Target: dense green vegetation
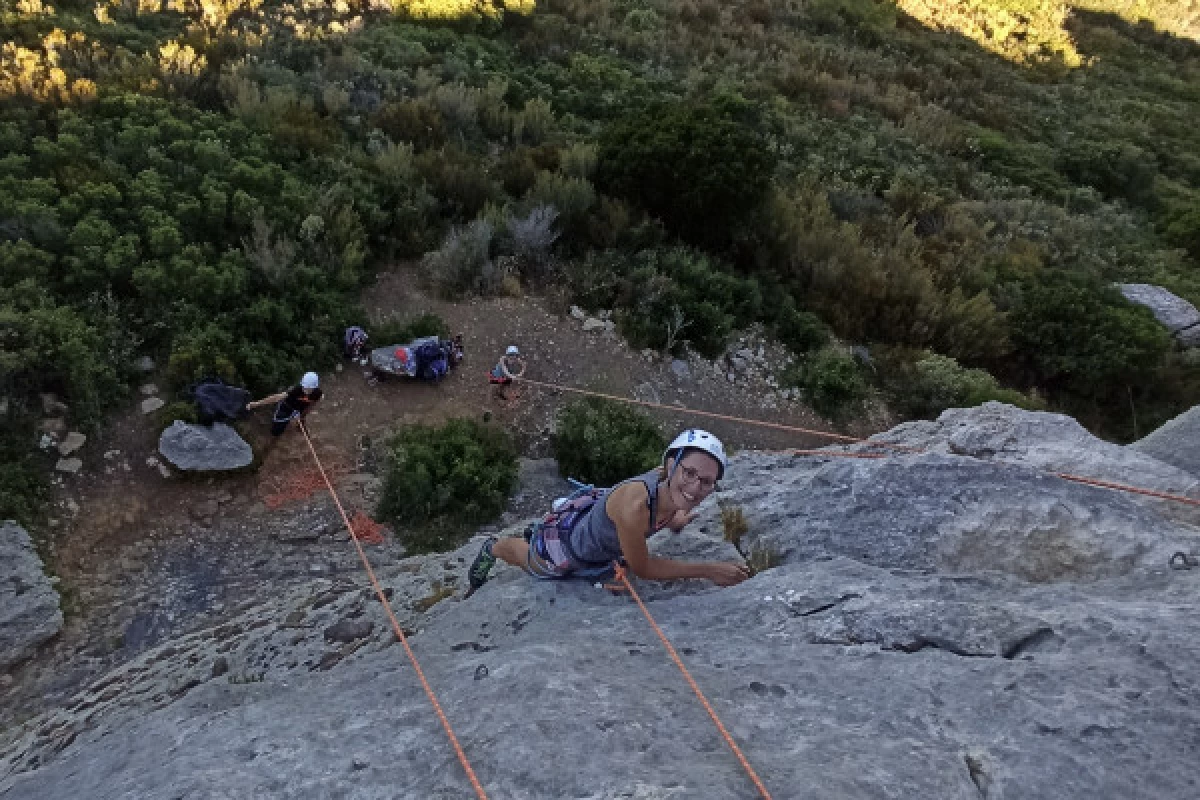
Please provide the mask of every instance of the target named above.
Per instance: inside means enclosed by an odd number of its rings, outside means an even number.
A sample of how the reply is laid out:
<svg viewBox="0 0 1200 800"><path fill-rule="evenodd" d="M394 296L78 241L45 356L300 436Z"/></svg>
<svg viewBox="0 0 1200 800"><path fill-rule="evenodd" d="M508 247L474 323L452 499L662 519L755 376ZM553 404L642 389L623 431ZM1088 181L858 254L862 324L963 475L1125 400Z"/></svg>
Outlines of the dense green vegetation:
<svg viewBox="0 0 1200 800"><path fill-rule="evenodd" d="M383 486L375 517L395 525L399 539L412 553L441 551L458 546L471 527L488 521L501 514L516 484L518 471L516 450L509 436L503 431L465 419L454 419L439 427L415 426L406 428L386 442L387 454Z"/></svg>
<svg viewBox="0 0 1200 800"><path fill-rule="evenodd" d="M553 443L555 459L563 476L599 486L608 486L651 469L660 463L667 441L654 422L644 415L615 402L598 398L587 398L565 404L558 412Z"/></svg>
<svg viewBox="0 0 1200 800"><path fill-rule="evenodd" d="M1197 401L1200 373L1148 316L1111 289L1113 281L1154 282L1200 304L1200 23L1185 0L897 0L753 0L721 4L707 0L400 1L387 11L355 1L287 3L271 0L1 1L0 10L0 416L0 516L31 517L37 506L39 459L32 453L40 392L56 392L70 407L71 425L92 426L128 395L135 358L153 355L179 386L213 373L266 392L336 357L343 325L360 320L356 294L375 270L395 259L418 259L431 283L446 294L557 286L589 308L614 308L623 333L636 345L718 354L732 330L758 321L806 359L796 377L838 417L873 383L905 414L933 414L945 403L997 396L1066 409L1108 436L1126 438ZM831 334L878 351L877 370L852 371L825 347Z"/></svg>

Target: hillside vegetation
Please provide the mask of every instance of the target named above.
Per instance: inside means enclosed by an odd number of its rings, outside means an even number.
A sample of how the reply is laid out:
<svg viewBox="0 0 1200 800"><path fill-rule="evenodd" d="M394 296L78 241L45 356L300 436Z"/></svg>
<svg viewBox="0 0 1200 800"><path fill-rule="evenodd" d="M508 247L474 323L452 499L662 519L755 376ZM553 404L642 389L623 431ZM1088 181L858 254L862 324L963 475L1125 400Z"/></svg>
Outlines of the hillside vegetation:
<svg viewBox="0 0 1200 800"><path fill-rule="evenodd" d="M732 330L758 321L810 362L799 372L816 385L871 383L904 412L930 415L946 404L999 397L1067 409L1110 437L1131 437L1197 400L1200 371L1145 310L1124 302L1113 281L1152 281L1200 304L1200 5L1194 0L958 0L954 2L849 0L548 0L287 3L265 0L112 0L106 2L2 0L0 17L0 516L35 517L43 465L33 447L42 391L67 401L74 426L93 426L128 395L137 357L155 356L178 388L210 373L268 391L334 359L342 325L361 321L355 296L374 271L402 259L419 260L430 283L448 294L554 289L591 308L613 308L621 330L634 345L719 354ZM831 334L873 348L875 369L863 370L826 346Z"/></svg>

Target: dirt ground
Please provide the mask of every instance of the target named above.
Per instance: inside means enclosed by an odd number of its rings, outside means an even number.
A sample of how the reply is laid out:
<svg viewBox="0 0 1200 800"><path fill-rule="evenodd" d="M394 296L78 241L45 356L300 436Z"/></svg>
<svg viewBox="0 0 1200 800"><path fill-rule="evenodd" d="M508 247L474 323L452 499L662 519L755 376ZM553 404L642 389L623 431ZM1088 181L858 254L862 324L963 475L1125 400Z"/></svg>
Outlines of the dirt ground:
<svg viewBox="0 0 1200 800"><path fill-rule="evenodd" d="M85 463L79 474L63 478L51 534L51 569L59 578L69 615L62 636L0 686L0 723L21 718L68 694L156 640L220 621L222 615L276 584L322 576L358 581L356 555L326 494L272 509L265 502L292 476L311 470L311 454L296 427L270 444L270 410L263 408L245 426L256 449L265 448L258 470L215 477L165 476L146 459L158 457L154 415L142 415L135 401L77 454ZM729 382L725 366L692 358L685 376L671 369L671 359L637 353L612 333L582 331L582 323L546 299L526 297L487 298L448 304L416 288L411 272L386 272L363 296L369 324L433 311L464 336L466 360L437 386L395 377L370 386L361 367L349 363L321 375L325 397L307 419L321 461L332 468L349 511L373 511L360 488L371 468L369 446L405 425L437 423L456 416L490 418L512 430L528 459L549 457L555 412L572 394L523 386L511 409L495 402L485 375L509 343L518 345L529 363L528 379L807 428L830 430L830 425L799 403L764 401L767 385ZM813 447L829 443L825 438L654 409L666 432L695 424L716 432L733 448ZM527 462L522 483L503 522L540 512L560 480L538 462ZM384 564L402 557L404 550L390 538L373 552ZM862 436L887 425L878 420L848 432Z"/></svg>

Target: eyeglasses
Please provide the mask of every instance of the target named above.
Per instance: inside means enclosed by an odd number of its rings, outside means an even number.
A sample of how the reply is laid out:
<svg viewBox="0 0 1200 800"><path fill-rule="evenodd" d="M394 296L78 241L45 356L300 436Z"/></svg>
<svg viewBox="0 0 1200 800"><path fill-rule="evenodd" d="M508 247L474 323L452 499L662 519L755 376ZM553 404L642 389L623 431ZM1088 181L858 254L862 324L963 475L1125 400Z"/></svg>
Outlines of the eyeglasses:
<svg viewBox="0 0 1200 800"><path fill-rule="evenodd" d="M716 485L716 480L708 477L701 477L700 473L695 469L685 465L681 465L679 470L685 483L692 484L698 484L700 489L706 492L712 491Z"/></svg>

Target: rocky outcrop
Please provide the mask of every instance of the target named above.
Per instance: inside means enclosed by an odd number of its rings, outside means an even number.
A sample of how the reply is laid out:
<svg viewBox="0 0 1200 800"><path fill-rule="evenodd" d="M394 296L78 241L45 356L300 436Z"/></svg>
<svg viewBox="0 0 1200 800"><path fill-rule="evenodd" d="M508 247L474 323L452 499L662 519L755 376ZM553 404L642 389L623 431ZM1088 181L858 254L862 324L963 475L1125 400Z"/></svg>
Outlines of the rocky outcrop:
<svg viewBox="0 0 1200 800"><path fill-rule="evenodd" d="M1200 344L1200 312L1193 304L1162 287L1146 284L1118 284L1118 288L1130 302L1147 307L1184 347L1194 347Z"/></svg>
<svg viewBox="0 0 1200 800"><path fill-rule="evenodd" d="M895 444L929 453L940 453L1021 465L1051 472L1063 472L1109 481L1129 483L1155 490L1187 494L1200 491L1200 478L1135 448L1124 447L1096 438L1071 417L1060 414L1026 411L1007 404L992 401L971 409L948 409L934 421L917 421L902 424L885 433L872 437L871 441Z"/></svg>
<svg viewBox="0 0 1200 800"><path fill-rule="evenodd" d="M697 559L738 557L725 533L763 570L740 586L721 590L701 582L637 583L644 600L775 797L905 797L1098 800L1147 797L1187 800L1195 796L1194 755L1200 744L1200 570L1168 569L1170 552L1200 553L1200 531L1158 512L1161 502L1067 482L1040 469L1073 447L1093 448L1077 455L1131 483L1139 476L1119 471L1120 456L1049 415L1040 415L1041 445L1020 438L973 456L936 447L940 434L924 439L937 452L896 454L879 459L744 453L734 459L725 485L683 534L660 533L651 542L658 553ZM470 787L387 621L361 581L330 583L243 610L228 623L148 650L60 710L28 722L0 750L0 797L33 800L66 797L471 797ZM744 798L756 793L630 598L581 582L538 582L507 566L466 602L458 592L479 539L453 553L409 559L381 573L382 586L488 795L535 798ZM995 441L996 408L951 415L958 442ZM1162 481L1179 479L1163 464Z"/></svg>
<svg viewBox="0 0 1200 800"><path fill-rule="evenodd" d="M223 423L215 423L211 426L194 425L177 420L160 435L159 451L169 462L179 469L197 471L220 471L244 468L253 462L253 454L251 448L234 429Z"/></svg>
<svg viewBox="0 0 1200 800"><path fill-rule="evenodd" d="M27 532L13 521L0 522L0 672L30 657L40 645L57 635L64 623L57 593L44 573L42 561L35 551Z"/></svg>
<svg viewBox="0 0 1200 800"><path fill-rule="evenodd" d="M1200 479L1200 406L1196 406L1171 420L1140 440L1129 445L1129 449L1176 467Z"/></svg>

